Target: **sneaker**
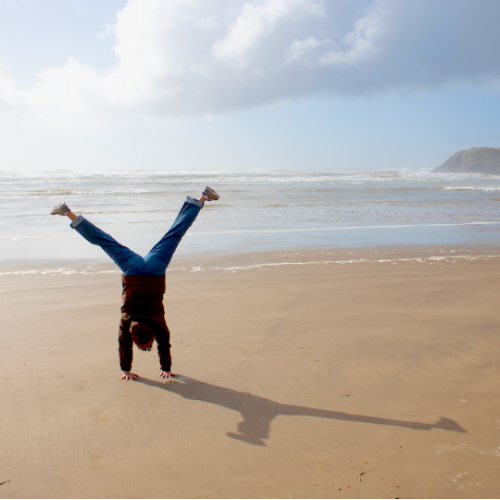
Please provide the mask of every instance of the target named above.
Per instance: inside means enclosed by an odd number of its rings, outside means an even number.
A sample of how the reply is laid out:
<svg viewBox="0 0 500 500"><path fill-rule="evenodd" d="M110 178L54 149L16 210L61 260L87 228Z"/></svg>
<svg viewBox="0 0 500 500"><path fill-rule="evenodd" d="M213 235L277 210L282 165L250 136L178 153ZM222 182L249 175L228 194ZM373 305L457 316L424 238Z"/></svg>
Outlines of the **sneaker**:
<svg viewBox="0 0 500 500"><path fill-rule="evenodd" d="M206 201L215 201L219 199L220 197L214 190L207 186L203 192L202 195L203 196L208 200Z"/></svg>
<svg viewBox="0 0 500 500"><path fill-rule="evenodd" d="M71 211L67 205L63 202L52 210L51 215L59 215L64 216L70 212Z"/></svg>

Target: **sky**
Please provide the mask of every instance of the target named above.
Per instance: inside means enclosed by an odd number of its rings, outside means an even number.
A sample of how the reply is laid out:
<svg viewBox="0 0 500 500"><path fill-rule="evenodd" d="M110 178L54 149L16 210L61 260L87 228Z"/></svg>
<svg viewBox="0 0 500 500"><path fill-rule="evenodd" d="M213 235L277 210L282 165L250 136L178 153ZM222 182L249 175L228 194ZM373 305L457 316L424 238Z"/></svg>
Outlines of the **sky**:
<svg viewBox="0 0 500 500"><path fill-rule="evenodd" d="M500 2L493 0L0 0L0 171L14 171L163 169L177 171L272 169L312 169L317 170L435 168L457 151L474 147L500 147Z"/></svg>

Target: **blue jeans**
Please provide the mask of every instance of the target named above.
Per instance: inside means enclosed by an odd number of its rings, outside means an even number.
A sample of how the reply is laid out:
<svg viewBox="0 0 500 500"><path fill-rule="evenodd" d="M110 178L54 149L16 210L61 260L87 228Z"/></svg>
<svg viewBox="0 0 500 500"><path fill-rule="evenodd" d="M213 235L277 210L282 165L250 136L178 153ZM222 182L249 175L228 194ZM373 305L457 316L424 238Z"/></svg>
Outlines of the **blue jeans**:
<svg viewBox="0 0 500 500"><path fill-rule="evenodd" d="M203 206L201 201L188 197L172 226L169 230L144 258L119 243L109 235L95 226L80 215L70 226L92 244L100 246L111 258L125 275L164 275L174 253L182 238L194 221Z"/></svg>

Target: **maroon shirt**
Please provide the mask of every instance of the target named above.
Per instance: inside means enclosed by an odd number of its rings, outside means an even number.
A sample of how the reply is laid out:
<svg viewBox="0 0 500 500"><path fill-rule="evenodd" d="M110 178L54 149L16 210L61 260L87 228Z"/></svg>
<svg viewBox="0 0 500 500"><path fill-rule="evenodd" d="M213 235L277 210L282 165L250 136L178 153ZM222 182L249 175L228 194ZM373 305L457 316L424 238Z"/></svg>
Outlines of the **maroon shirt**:
<svg viewBox="0 0 500 500"><path fill-rule="evenodd" d="M163 299L166 288L166 275L156 276L142 276L122 275L122 281L123 291L122 296L121 319L119 327L119 346L120 366L122 371L131 371L133 356L133 342L130 327L131 322L135 321L147 324L154 332L162 371L171 371L171 359L169 338L170 334L165 319Z"/></svg>

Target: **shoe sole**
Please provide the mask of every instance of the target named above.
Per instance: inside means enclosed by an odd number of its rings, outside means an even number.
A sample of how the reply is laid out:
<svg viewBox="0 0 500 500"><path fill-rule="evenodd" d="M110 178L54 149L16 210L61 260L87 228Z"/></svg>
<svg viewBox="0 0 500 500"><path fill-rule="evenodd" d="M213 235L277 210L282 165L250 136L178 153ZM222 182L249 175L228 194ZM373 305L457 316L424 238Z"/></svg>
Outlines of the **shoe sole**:
<svg viewBox="0 0 500 500"><path fill-rule="evenodd" d="M51 215L66 215L70 211L68 207L66 205L64 201L63 203L57 206L52 210Z"/></svg>
<svg viewBox="0 0 500 500"><path fill-rule="evenodd" d="M208 185L203 193L203 194L207 199L207 201L216 201L221 197L211 188L209 188ZM206 195L208 194L209 196Z"/></svg>

